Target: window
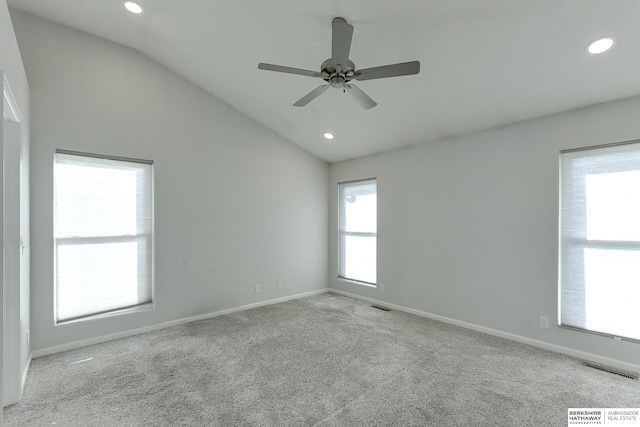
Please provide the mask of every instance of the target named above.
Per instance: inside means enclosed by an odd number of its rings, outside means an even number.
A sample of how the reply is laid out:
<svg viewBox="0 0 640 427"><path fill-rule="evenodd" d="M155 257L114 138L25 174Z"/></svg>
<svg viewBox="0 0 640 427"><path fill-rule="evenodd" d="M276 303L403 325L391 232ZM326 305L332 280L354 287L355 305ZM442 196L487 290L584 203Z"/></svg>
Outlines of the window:
<svg viewBox="0 0 640 427"><path fill-rule="evenodd" d="M559 295L560 324L567 326L631 340L640 340L640 311L637 304L640 299L640 142L618 144L579 150L569 150L561 153L560 220L560 254Z"/></svg>
<svg viewBox="0 0 640 427"><path fill-rule="evenodd" d="M152 162L69 152L60 150L55 152L54 185L55 295L55 321L59 323L141 306L152 303Z"/></svg>
<svg viewBox="0 0 640 427"><path fill-rule="evenodd" d="M375 179L370 180L344 183L339 184L339 277L345 279L361 282L372 285L376 284L377 229L377 188Z"/></svg>

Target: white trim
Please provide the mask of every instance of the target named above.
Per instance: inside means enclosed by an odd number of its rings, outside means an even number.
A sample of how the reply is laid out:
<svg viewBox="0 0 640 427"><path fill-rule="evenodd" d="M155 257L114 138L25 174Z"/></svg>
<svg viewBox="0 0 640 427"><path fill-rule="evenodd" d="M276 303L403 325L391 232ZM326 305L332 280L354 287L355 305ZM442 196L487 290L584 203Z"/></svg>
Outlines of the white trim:
<svg viewBox="0 0 640 427"><path fill-rule="evenodd" d="M331 288L330 292L400 311L435 320L495 336L530 345L547 350L598 363L607 365L628 371L640 373L640 365L626 362L570 348L533 339L510 333L477 325L430 313L370 298L365 297L340 290Z"/></svg>
<svg viewBox="0 0 640 427"><path fill-rule="evenodd" d="M195 321L201 320L251 309L279 303L301 298L320 294L328 292L330 288L325 288L319 290L306 292L285 297L268 300L205 314L175 320L136 329L121 332L69 343L65 344L32 351L31 356L35 358L96 344L102 343L143 333L150 332Z"/></svg>
<svg viewBox="0 0 640 427"><path fill-rule="evenodd" d="M196 316L184 318L155 325L70 343L32 351L30 355L28 364L23 376L23 386L25 382L32 359L90 345L102 343L143 333L150 332L195 321L201 320L292 300L330 292L390 308L396 310L435 320L518 342L530 345L547 350L634 372L640 372L640 365L638 365L569 348L477 325L422 311L370 298L331 288L317 290L250 304Z"/></svg>
<svg viewBox="0 0 640 427"><path fill-rule="evenodd" d="M22 375L21 387L20 400L22 400L22 396L25 390L27 378L30 370L30 366L32 361L32 353L30 353L28 359L26 366Z"/></svg>
<svg viewBox="0 0 640 427"><path fill-rule="evenodd" d="M4 118L11 121L19 123L22 121L22 114L21 114L14 96L11 90L5 74L3 74L3 97L7 107L3 112Z"/></svg>
<svg viewBox="0 0 640 427"><path fill-rule="evenodd" d="M21 309L20 304L22 256L20 252L20 246L11 245L14 249L8 250L4 249L2 253L3 271L2 290L4 294L3 303L4 308L3 337L2 382L3 392L1 405L5 407L20 402L22 392L21 381L21 354L22 350L21 333ZM22 156L20 113L5 74L2 75L3 88L3 115L2 140L0 157L4 162L4 168L0 171L3 175L2 184L4 193L0 192L0 197L4 197L2 208L4 217L2 223L5 242L21 238L20 225L23 219L21 209L21 188L22 174L20 161Z"/></svg>

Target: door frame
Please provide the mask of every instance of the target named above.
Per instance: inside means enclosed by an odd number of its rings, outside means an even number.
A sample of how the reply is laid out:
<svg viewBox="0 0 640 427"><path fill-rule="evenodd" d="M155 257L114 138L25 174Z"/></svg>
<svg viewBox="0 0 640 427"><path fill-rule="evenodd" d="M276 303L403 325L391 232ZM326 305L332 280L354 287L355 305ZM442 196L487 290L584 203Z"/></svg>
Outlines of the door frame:
<svg viewBox="0 0 640 427"><path fill-rule="evenodd" d="M2 73L3 91L2 122L1 134L2 142L0 147L2 164L1 168L2 184L1 198L2 250L1 254L2 262L2 312L1 336L2 370L2 406L18 403L22 397L23 385L20 365L22 348L20 317L21 313L20 295L21 291L21 260L23 248L20 239L21 229L22 185L21 158L22 148L20 124L22 120L22 115L11 90L6 74ZM5 165L5 154L10 150L13 158L17 157L19 164ZM18 201L18 208L6 203L7 197L12 197ZM13 132L12 141L4 140L7 132ZM12 179L7 180L7 171L12 171ZM8 225L14 225L18 224L17 229L8 229ZM8 147L7 143L15 144L17 140L17 146Z"/></svg>

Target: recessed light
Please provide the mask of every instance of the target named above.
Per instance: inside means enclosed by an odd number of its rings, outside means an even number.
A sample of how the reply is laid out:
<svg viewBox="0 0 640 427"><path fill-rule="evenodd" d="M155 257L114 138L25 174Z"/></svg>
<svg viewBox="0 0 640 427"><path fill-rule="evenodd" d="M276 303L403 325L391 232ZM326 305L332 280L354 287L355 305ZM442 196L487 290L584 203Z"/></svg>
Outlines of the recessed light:
<svg viewBox="0 0 640 427"><path fill-rule="evenodd" d="M330 140L334 138L334 135L330 133L325 133L324 136L325 138Z"/></svg>
<svg viewBox="0 0 640 427"><path fill-rule="evenodd" d="M615 39L612 37L603 37L593 41L586 46L586 51L591 54L599 54L604 52L612 48L615 44Z"/></svg>
<svg viewBox="0 0 640 427"><path fill-rule="evenodd" d="M133 13L138 14L142 13L142 8L138 3L131 1L124 1L124 5L126 9Z"/></svg>

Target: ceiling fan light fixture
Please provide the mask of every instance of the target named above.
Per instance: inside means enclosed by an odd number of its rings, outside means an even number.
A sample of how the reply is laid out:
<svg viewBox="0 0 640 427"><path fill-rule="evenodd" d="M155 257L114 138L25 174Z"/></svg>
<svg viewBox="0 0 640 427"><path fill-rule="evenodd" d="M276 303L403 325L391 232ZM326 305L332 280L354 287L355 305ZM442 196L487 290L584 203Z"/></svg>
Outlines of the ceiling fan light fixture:
<svg viewBox="0 0 640 427"><path fill-rule="evenodd" d="M142 13L142 7L137 3L133 1L124 1L123 3L125 8L129 11L135 14L139 14Z"/></svg>
<svg viewBox="0 0 640 427"><path fill-rule="evenodd" d="M335 136L331 133L327 133L329 132L325 133L324 132L324 137L329 140L332 140L334 137Z"/></svg>
<svg viewBox="0 0 640 427"><path fill-rule="evenodd" d="M616 42L615 38L607 36L608 37L602 37L595 40L589 43L586 48L587 53L595 55L605 52L609 50L614 46Z"/></svg>

